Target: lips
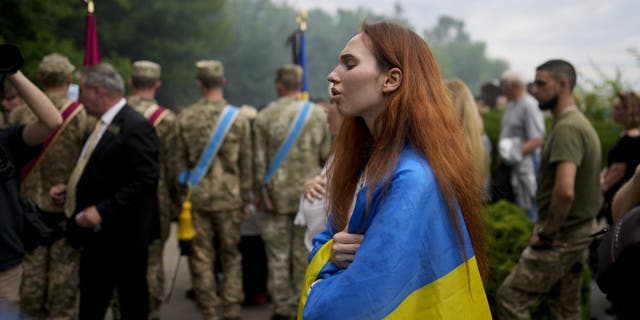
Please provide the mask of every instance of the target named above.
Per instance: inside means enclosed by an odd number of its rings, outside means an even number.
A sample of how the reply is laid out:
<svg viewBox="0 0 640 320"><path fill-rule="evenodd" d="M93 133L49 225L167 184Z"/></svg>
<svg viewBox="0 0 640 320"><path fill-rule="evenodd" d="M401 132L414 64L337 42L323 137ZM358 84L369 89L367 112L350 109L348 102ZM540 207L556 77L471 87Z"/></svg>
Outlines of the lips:
<svg viewBox="0 0 640 320"><path fill-rule="evenodd" d="M338 95L340 95L340 91L339 91L334 87L332 87L331 90L331 95L334 97Z"/></svg>

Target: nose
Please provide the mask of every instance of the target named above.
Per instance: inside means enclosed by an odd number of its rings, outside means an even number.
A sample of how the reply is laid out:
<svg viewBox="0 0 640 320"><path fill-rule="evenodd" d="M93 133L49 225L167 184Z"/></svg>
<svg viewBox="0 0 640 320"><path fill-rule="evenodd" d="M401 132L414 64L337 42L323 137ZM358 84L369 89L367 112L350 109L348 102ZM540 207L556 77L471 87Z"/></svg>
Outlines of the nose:
<svg viewBox="0 0 640 320"><path fill-rule="evenodd" d="M330 72L327 78L328 81L333 84L337 83L340 81L336 70L338 68L336 67Z"/></svg>

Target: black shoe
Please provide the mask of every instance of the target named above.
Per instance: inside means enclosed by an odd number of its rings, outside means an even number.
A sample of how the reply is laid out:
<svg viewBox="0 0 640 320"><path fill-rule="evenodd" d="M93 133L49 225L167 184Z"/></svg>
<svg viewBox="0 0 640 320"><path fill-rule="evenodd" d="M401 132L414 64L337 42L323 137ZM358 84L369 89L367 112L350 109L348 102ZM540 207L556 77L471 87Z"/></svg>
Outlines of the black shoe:
<svg viewBox="0 0 640 320"><path fill-rule="evenodd" d="M274 320L290 320L291 318L290 316L286 315L277 314L273 314L271 318L269 319Z"/></svg>
<svg viewBox="0 0 640 320"><path fill-rule="evenodd" d="M187 290L185 296L186 294L186 298L190 300L195 301L195 291L192 287L191 289Z"/></svg>

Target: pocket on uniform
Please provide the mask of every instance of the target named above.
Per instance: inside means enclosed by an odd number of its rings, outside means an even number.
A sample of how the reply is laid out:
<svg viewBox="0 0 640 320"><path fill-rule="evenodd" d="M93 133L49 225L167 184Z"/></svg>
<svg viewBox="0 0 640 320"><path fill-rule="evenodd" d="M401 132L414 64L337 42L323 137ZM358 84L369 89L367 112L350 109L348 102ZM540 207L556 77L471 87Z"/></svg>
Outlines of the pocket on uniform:
<svg viewBox="0 0 640 320"><path fill-rule="evenodd" d="M536 292L541 293L548 292L551 288L559 279L562 273L560 270L561 264L560 253L552 249L540 250L535 250L528 246L522 253L516 267L517 269L512 280L512 286L528 292Z"/></svg>

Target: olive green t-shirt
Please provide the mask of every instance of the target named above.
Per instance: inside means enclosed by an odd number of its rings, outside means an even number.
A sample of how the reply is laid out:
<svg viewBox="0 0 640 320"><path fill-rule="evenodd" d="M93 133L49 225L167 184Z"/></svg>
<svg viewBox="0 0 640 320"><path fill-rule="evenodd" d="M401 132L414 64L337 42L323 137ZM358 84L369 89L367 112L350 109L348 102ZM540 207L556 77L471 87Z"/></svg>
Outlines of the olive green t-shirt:
<svg viewBox="0 0 640 320"><path fill-rule="evenodd" d="M541 222L545 221L548 215L553 187L555 182L557 164L561 162L573 162L577 167L574 186L574 199L568 215L564 222L560 225L560 231L567 229L592 219L596 214L599 208L599 197L600 193L599 176L601 153L600 141L593 127L582 113L577 110L573 110L560 115L555 121L550 132L542 148L542 156L538 178L538 187L536 195L536 200L539 206L539 218Z"/></svg>

